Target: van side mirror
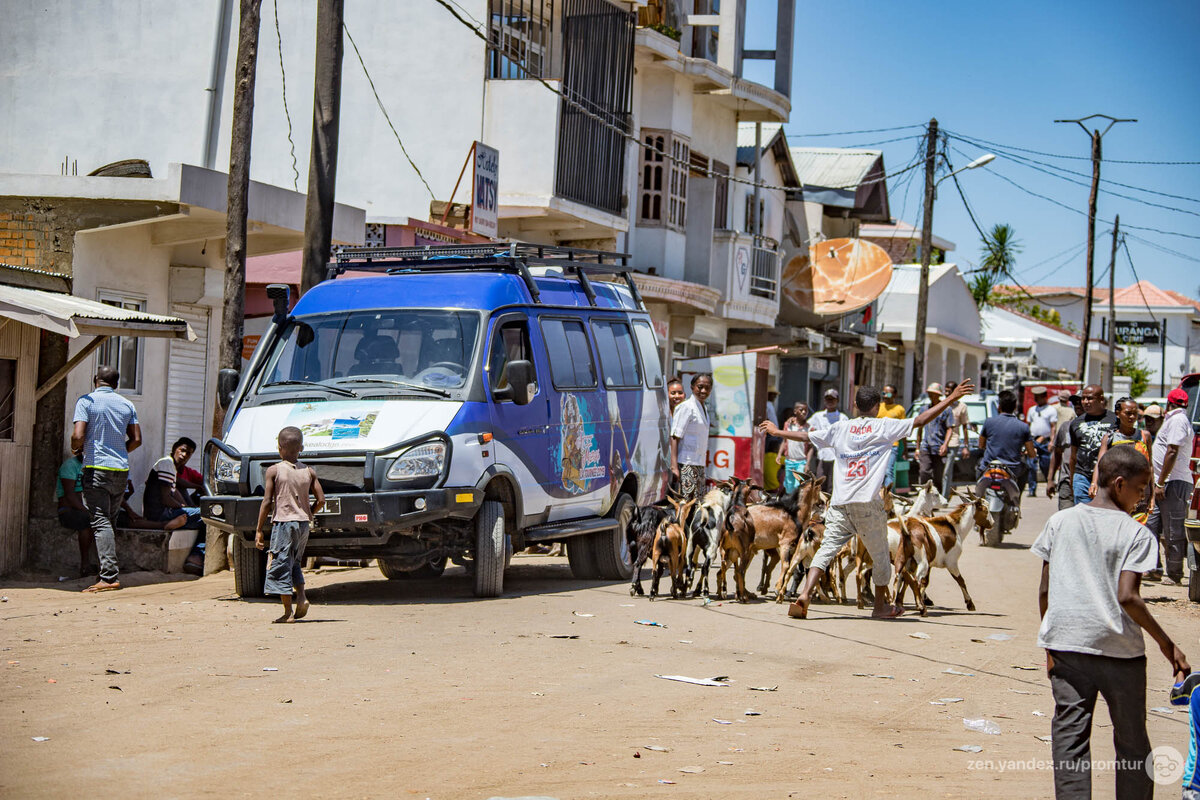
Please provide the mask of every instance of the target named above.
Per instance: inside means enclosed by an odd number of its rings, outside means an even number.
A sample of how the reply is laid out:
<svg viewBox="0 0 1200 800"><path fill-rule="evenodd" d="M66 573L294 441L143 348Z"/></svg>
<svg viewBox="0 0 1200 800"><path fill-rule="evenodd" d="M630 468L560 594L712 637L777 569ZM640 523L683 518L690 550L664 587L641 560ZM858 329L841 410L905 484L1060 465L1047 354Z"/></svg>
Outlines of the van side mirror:
<svg viewBox="0 0 1200 800"><path fill-rule="evenodd" d="M224 409L229 407L230 403L239 383L240 378L240 374L237 370L228 368L219 370L217 377L217 397L220 407Z"/></svg>
<svg viewBox="0 0 1200 800"><path fill-rule="evenodd" d="M493 393L496 400L511 400L517 405L528 405L536 391L532 362L525 360L509 361L505 368L508 386Z"/></svg>

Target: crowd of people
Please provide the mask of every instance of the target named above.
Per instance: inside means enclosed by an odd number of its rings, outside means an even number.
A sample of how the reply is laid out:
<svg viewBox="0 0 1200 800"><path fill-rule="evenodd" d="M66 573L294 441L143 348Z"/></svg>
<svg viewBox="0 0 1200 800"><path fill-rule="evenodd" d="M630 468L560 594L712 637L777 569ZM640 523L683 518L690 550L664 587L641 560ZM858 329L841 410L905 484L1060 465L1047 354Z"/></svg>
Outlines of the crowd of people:
<svg viewBox="0 0 1200 800"><path fill-rule="evenodd" d="M76 534L79 549L81 578L94 573L90 564L93 545L99 561L99 580L82 591L90 593L120 589L115 530L119 528L174 530L181 528L202 529L198 499L204 487L201 474L187 465L196 449L196 442L184 436L173 444L169 453L155 462L144 481L143 512L139 514L128 504L136 489L130 477L129 454L142 445L142 434L134 404L116 391L120 374L111 367L101 366L95 375L93 391L76 401L71 438L71 456L64 461L58 472L55 489L60 525ZM185 570L198 573L202 566L202 540L201 536L185 564Z"/></svg>

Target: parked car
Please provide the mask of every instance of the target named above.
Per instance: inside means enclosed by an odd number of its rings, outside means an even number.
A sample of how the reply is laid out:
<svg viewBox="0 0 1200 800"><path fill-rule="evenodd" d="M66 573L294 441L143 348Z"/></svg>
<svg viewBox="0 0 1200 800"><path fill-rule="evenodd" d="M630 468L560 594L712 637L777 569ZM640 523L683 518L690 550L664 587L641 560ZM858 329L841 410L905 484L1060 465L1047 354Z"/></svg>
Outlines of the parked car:
<svg viewBox="0 0 1200 800"><path fill-rule="evenodd" d="M588 277L620 273L619 255L528 245L344 249L327 279L303 295L289 315L286 286L267 287L277 306L271 327L256 349L243 376L221 374L221 400L228 408L223 436L206 445L205 472L208 494L201 506L206 525L232 533L236 590L241 597L262 595L266 559L252 544L266 467L277 460L275 439L281 427L298 426L304 434L303 463L315 468L328 502L314 523L306 551L310 557L375 558L388 579L439 575L449 559L473 570L477 596L499 596L509 556L532 543L565 542L572 571L578 577L627 580L633 569L624 531L636 506L661 499L668 479L668 416L658 346L648 315L627 272L623 284ZM346 269L381 273L364 277L339 277Z"/></svg>
<svg viewBox="0 0 1200 800"><path fill-rule="evenodd" d="M967 457L957 459L955 463L953 482L975 484L978 458L978 438L984 422L998 413L998 402L996 394L989 391L965 396L962 401L967 405L968 417L968 443L969 453ZM915 430L907 439L905 457L911 461L910 472L911 479L914 483L918 474L917 457L917 434ZM907 416L912 419L929 404L926 398L910 405Z"/></svg>

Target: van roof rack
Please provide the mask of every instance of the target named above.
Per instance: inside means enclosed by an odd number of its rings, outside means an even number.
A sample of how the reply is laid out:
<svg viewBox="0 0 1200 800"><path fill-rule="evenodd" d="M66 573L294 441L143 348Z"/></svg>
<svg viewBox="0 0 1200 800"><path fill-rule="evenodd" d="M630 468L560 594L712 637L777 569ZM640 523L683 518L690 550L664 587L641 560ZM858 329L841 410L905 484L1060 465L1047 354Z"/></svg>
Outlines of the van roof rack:
<svg viewBox="0 0 1200 800"><path fill-rule="evenodd" d="M645 310L645 306L633 280L628 264L630 254L559 246L514 242L489 244L459 244L394 247L360 247L340 246L333 249L334 261L328 266L326 280L332 280L348 271L382 271L388 274L400 274L418 272L455 272L462 271L511 272L521 277L535 302L540 302L540 291L528 266L549 266L561 268L566 276L574 273L591 305L596 306L596 295L588 275L618 275L623 278L638 308Z"/></svg>

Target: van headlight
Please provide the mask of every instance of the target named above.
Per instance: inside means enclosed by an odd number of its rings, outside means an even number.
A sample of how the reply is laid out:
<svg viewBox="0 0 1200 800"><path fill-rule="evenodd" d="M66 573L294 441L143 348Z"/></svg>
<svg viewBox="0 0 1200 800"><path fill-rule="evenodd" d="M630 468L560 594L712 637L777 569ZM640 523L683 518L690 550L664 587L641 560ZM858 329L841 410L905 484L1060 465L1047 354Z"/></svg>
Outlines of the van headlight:
<svg viewBox="0 0 1200 800"><path fill-rule="evenodd" d="M446 445L442 442L432 442L413 447L401 453L392 464L387 473L387 479L394 481L421 478L435 477L441 474L444 464L446 452Z"/></svg>
<svg viewBox="0 0 1200 800"><path fill-rule="evenodd" d="M218 450L216 456L213 467L216 480L221 482L236 483L240 481L241 471L241 461L233 458L229 456L222 451Z"/></svg>

